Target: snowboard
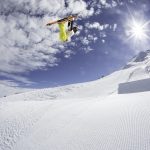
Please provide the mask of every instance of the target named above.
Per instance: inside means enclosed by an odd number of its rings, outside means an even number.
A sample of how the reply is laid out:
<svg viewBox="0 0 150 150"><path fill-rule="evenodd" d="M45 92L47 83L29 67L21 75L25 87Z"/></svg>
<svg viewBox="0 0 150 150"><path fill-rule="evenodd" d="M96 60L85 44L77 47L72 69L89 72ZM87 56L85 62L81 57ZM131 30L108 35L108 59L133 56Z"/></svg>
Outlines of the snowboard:
<svg viewBox="0 0 150 150"><path fill-rule="evenodd" d="M71 15L62 19L50 22L45 25L49 26L57 23L60 24L58 23L70 22L77 18L77 15Z"/></svg>

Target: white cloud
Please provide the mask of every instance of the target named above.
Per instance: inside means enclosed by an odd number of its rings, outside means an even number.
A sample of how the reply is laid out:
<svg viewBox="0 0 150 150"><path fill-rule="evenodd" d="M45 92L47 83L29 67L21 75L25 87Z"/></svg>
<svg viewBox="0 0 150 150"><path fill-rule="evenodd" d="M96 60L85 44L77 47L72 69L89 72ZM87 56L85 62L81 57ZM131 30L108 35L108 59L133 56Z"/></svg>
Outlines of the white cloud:
<svg viewBox="0 0 150 150"><path fill-rule="evenodd" d="M67 50L63 53L65 54L64 57L66 58L70 58L71 55L75 53L71 50Z"/></svg>
<svg viewBox="0 0 150 150"><path fill-rule="evenodd" d="M104 39L100 40L103 42L101 43L105 43L105 40Z"/></svg>
<svg viewBox="0 0 150 150"><path fill-rule="evenodd" d="M87 35L84 37L80 37L79 39L83 45L89 45L89 43L94 42L98 39L97 35L95 34L89 34L87 30ZM86 51L87 51L87 50L86 49Z"/></svg>
<svg viewBox="0 0 150 150"><path fill-rule="evenodd" d="M117 24L114 24L113 27L113 31L116 31L117 28Z"/></svg>
<svg viewBox="0 0 150 150"><path fill-rule="evenodd" d="M86 38L88 37L83 37L85 38L81 39L82 44L84 45L88 45L90 41Z"/></svg>
<svg viewBox="0 0 150 150"><path fill-rule="evenodd" d="M88 38L90 41L94 41L94 42L98 39L96 35L92 35L90 34L89 33Z"/></svg>
<svg viewBox="0 0 150 150"><path fill-rule="evenodd" d="M108 28L109 26L109 24L106 24L102 25L98 22L89 23L89 22L85 24L86 27L90 29L96 29L100 31L101 31Z"/></svg>
<svg viewBox="0 0 150 150"><path fill-rule="evenodd" d="M87 7L86 2L85 2L81 0L78 1L70 0L68 1L69 5L68 10L69 8L72 12L73 13L78 13L84 11L86 8Z"/></svg>
<svg viewBox="0 0 150 150"><path fill-rule="evenodd" d="M94 11L93 8L87 11L87 4L82 0L69 0L68 3L69 5L66 9L64 0L6 0L0 2L0 47L0 76L11 80L0 80L0 96L7 95L26 90L18 87L21 85L17 83L22 83L28 86L34 83L25 77L20 75L28 72L39 69L46 69L48 65L52 67L58 65L60 60L56 56L56 54L63 52L65 58L68 58L75 53L70 50L66 50L64 44L59 42L58 25L47 27L44 25L49 21L58 19L66 16L66 14L72 13L76 13L81 15L82 17L86 17L92 15ZM72 46L76 43L71 42ZM84 27L80 26L78 27L81 29Z"/></svg>
<svg viewBox="0 0 150 150"><path fill-rule="evenodd" d="M11 87L17 87L18 85L19 84L12 82L14 81L8 80L0 80L0 84L3 85Z"/></svg>
<svg viewBox="0 0 150 150"><path fill-rule="evenodd" d="M102 7L109 8L116 7L117 6L117 2L114 0L112 0L112 1L108 3L107 0L99 0L99 1L102 6Z"/></svg>
<svg viewBox="0 0 150 150"><path fill-rule="evenodd" d="M100 0L100 2L102 5L106 5L106 0Z"/></svg>
<svg viewBox="0 0 150 150"><path fill-rule="evenodd" d="M52 13L57 13L55 12L62 9L62 6L64 6L64 1L62 0L42 0L40 1L39 1L38 5L39 3L39 7L41 10L48 11L46 12L52 11Z"/></svg>
<svg viewBox="0 0 150 150"><path fill-rule="evenodd" d="M98 15L103 12L102 11L101 9L97 9L94 14L97 15Z"/></svg>
<svg viewBox="0 0 150 150"><path fill-rule="evenodd" d="M82 0L68 0L68 3L69 5L67 10L74 14L78 14L83 17L87 17L93 15L94 11L94 9L92 6L88 11L87 7L87 3Z"/></svg>
<svg viewBox="0 0 150 150"><path fill-rule="evenodd" d="M0 44L0 71L4 73L21 73L44 68L47 66L53 66L58 65L58 60L55 54L60 53L59 48L54 48L55 45L60 45L58 37L58 29L57 25L48 28L44 25L51 19L53 20L59 18L70 12L75 13L79 13L83 14L83 17L93 14L94 10L93 9L87 10L87 4L82 0L72 0L68 1L68 6L66 9L64 0L38 0L40 1L32 0L6 0L1 2L0 9L0 39L1 37Z"/></svg>
<svg viewBox="0 0 150 150"><path fill-rule="evenodd" d="M94 13L94 8L90 8L90 10L86 10L81 13L83 17L88 17L93 15Z"/></svg>
<svg viewBox="0 0 150 150"><path fill-rule="evenodd" d="M112 7L116 7L117 6L117 2L114 0L112 2Z"/></svg>
<svg viewBox="0 0 150 150"><path fill-rule="evenodd" d="M6 77L4 78L8 78L14 80L18 82L24 83L26 85L30 85L35 83L31 81L25 77L18 75L10 74L1 72L0 75L1 76ZM18 84L17 85L18 87Z"/></svg>
<svg viewBox="0 0 150 150"><path fill-rule="evenodd" d="M89 51L93 51L93 50L90 46L88 46L84 48L84 51L87 53L91 52Z"/></svg>
<svg viewBox="0 0 150 150"><path fill-rule="evenodd" d="M100 37L102 38L106 38L107 36L105 32L100 32Z"/></svg>

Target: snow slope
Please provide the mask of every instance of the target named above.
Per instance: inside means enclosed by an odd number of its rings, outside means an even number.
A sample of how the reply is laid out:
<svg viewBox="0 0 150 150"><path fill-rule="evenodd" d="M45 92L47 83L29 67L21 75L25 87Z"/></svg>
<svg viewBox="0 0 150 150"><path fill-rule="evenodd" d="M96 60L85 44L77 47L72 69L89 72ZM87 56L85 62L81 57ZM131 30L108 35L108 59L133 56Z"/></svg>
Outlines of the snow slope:
<svg viewBox="0 0 150 150"><path fill-rule="evenodd" d="M111 149L120 150L150 150L150 103L149 99L150 95L150 92L142 92L144 93L121 95L114 95L106 97L100 97L89 99L68 100L42 101L15 101L13 102L9 101L0 103L0 149L3 150L50 150L50 149L55 150L113 150Z"/></svg>
<svg viewBox="0 0 150 150"><path fill-rule="evenodd" d="M115 94L118 93L119 84L122 83L150 78L150 50L145 51L147 52L142 52L138 55L122 69L113 73L108 76L105 77L98 80L93 81L85 83L82 83L64 86L60 87L43 89L24 93L22 94L13 95L13 100L30 100L35 99L33 100L57 99L83 98L88 97L106 96L111 94ZM9 97L5 98L5 102L8 98L9 101Z"/></svg>
<svg viewBox="0 0 150 150"><path fill-rule="evenodd" d="M146 51L144 57L140 58L140 54L136 57L122 69L113 73L108 76L105 77L98 80L85 83L82 83L64 86L62 87L50 88L23 93L23 97L22 94L13 95L13 100L34 100L59 99L66 99L92 97L105 96L118 93L119 84L122 83L127 83L127 82L139 80L146 79L150 78L150 51ZM4 98L6 102L7 98L9 101L9 97ZM142 61L138 62L136 61L140 59L140 61L142 59Z"/></svg>
<svg viewBox="0 0 150 150"><path fill-rule="evenodd" d="M150 91L137 93L119 95L118 90L119 84L128 84L131 80L135 83L139 80L143 81L149 78L149 69L150 64L149 51L144 54L140 54L136 57L121 70L117 71L110 75L96 81L71 85L49 89L36 90L31 92L9 96L0 99L0 150L113 150L150 150L150 103L149 99L150 95ZM128 89L128 93L132 92L132 89Z"/></svg>
<svg viewBox="0 0 150 150"><path fill-rule="evenodd" d="M30 89L24 88L20 88L18 87L5 84L0 83L0 97L4 97L10 95L21 93L28 91L32 90Z"/></svg>

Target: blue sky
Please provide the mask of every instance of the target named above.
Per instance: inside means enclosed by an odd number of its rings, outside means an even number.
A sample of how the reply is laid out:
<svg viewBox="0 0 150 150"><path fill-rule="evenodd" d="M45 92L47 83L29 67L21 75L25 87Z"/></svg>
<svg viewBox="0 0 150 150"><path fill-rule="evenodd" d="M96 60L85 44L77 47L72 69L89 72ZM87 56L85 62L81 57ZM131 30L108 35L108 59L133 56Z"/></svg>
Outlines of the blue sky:
<svg viewBox="0 0 150 150"><path fill-rule="evenodd" d="M146 0L141 1L133 0L58 0L54 1L52 0L7 0L0 2L0 35L1 39L0 44L0 83L12 87L38 88L59 86L69 84L89 81L98 79L103 75L105 76L115 71L120 69L136 54L140 51L143 51L149 49L149 39L143 40L142 39L138 40L133 37L130 39L128 32L130 23L134 17L136 21L148 22L150 19L150 2ZM49 27L44 26L49 20L56 20L66 16L69 14L79 14L79 18L74 23L78 25L79 29L78 33L72 38L71 42L65 43L60 42L58 36L58 26L54 25ZM147 25L149 28L149 23Z"/></svg>

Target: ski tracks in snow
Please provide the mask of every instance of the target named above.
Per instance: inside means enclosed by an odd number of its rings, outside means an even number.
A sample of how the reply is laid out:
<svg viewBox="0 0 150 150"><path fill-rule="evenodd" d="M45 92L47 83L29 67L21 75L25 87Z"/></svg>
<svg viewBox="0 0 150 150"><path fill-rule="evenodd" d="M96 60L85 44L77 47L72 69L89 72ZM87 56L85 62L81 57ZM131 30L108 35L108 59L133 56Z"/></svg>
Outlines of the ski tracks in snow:
<svg viewBox="0 0 150 150"><path fill-rule="evenodd" d="M78 100L67 100L59 101L55 102L52 106L38 122L34 126L31 133L27 136L16 143L12 150L77 150L140 150L149 150L150 146L150 110L149 112L150 104L149 99L150 93L141 93L139 94L118 95L114 95L107 97L94 99Z"/></svg>
<svg viewBox="0 0 150 150"><path fill-rule="evenodd" d="M142 92L144 93L133 94L117 95L113 95L105 97L73 99L62 99L56 100L30 101L0 101L0 150L113 150L150 150L150 103L149 99L150 95L150 92ZM46 97L41 95L41 99L42 98Z"/></svg>
<svg viewBox="0 0 150 150"><path fill-rule="evenodd" d="M51 105L51 101L43 101L45 102L37 101L18 101L14 102L1 102L0 105L0 150L8 150L12 149L12 148L16 142L20 141L19 140L22 136L26 136L28 134L32 131L31 128L40 120L47 110L48 109L50 109Z"/></svg>

